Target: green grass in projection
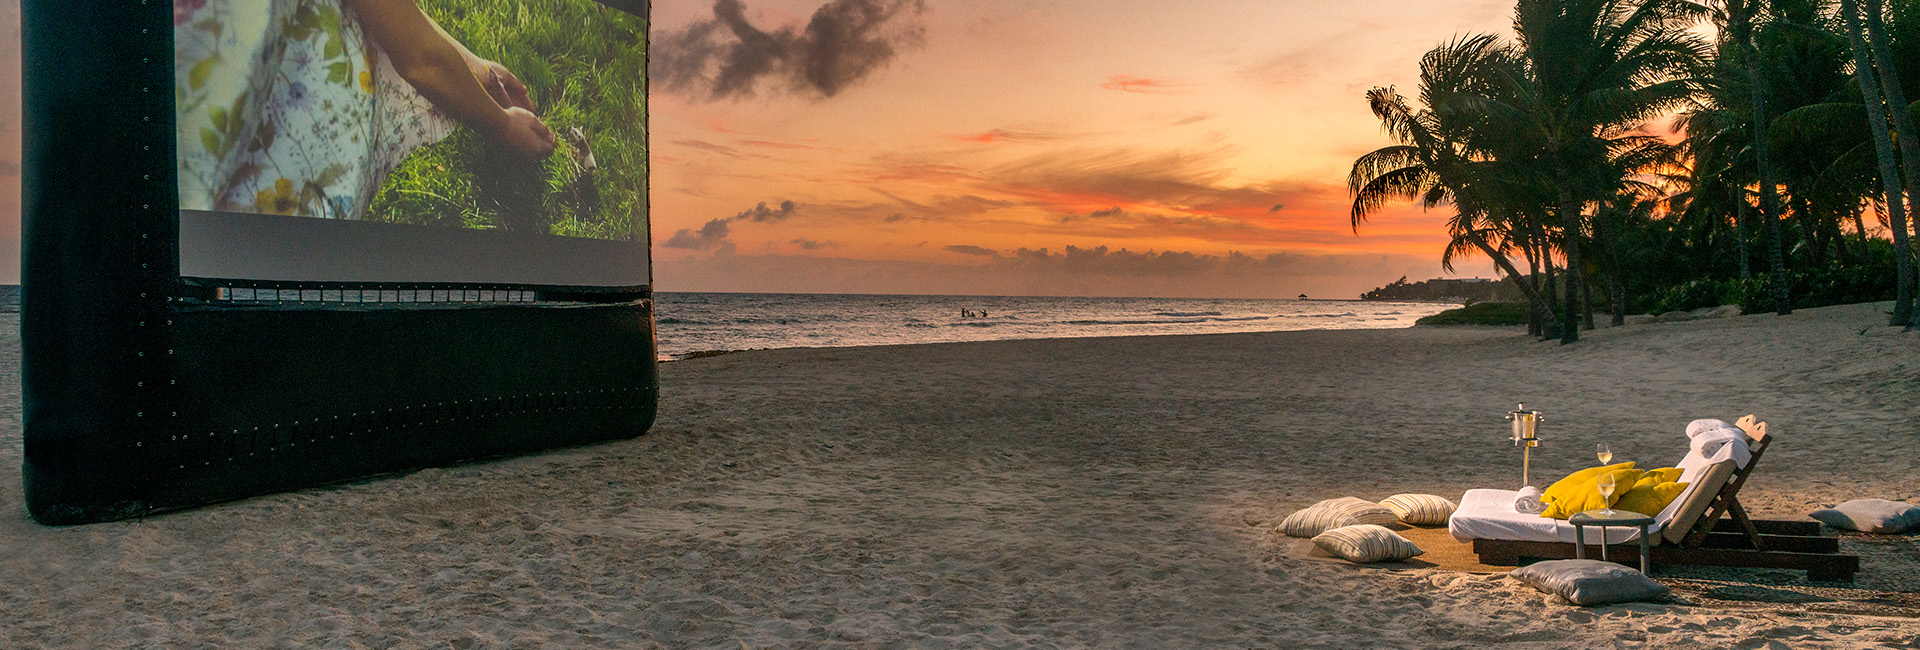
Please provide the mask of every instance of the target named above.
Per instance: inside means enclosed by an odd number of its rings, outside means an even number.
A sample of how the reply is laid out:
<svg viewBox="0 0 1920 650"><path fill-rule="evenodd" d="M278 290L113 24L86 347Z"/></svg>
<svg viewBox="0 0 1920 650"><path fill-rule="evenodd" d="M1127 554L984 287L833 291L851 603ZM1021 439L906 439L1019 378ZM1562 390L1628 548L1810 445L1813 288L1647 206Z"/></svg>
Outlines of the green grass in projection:
<svg viewBox="0 0 1920 650"><path fill-rule="evenodd" d="M619 240L646 239L646 20L587 0L526 0L510 3L493 0L420 0L420 6L456 39L477 55L501 63L525 84L542 120L559 136L556 151L543 161L526 161L497 152L472 129L462 125L448 138L414 152L389 175L373 199L368 219L386 222L506 230Z"/></svg>

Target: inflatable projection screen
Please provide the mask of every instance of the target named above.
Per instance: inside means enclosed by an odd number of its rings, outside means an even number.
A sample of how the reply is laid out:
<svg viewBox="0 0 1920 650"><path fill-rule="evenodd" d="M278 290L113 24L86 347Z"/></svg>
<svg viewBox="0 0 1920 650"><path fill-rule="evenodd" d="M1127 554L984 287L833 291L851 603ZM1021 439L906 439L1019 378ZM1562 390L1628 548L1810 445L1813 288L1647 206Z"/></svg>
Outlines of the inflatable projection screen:
<svg viewBox="0 0 1920 650"><path fill-rule="evenodd" d="M398 470L638 435L652 424L657 400L647 205L646 0L26 0L23 7L25 244L23 309L24 477L28 512L48 525L101 521Z"/></svg>

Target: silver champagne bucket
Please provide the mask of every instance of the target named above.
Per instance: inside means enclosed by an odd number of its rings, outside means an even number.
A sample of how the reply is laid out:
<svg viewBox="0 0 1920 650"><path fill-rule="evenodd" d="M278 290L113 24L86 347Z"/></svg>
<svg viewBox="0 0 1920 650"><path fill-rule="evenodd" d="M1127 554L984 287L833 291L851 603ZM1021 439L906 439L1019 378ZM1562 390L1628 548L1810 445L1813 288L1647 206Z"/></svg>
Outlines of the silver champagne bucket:
<svg viewBox="0 0 1920 650"><path fill-rule="evenodd" d="M1543 417L1539 411L1526 410L1523 404L1519 404L1516 410L1509 411L1506 418L1511 424L1511 443L1523 449L1522 488L1530 484L1530 456L1531 448L1539 446L1538 427Z"/></svg>

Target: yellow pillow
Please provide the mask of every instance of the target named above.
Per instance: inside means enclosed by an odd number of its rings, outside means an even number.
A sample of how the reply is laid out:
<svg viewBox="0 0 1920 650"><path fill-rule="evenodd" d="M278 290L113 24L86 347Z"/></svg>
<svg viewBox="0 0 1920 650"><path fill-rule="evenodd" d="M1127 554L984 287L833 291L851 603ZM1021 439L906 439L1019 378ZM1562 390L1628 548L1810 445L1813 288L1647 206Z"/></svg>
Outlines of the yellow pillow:
<svg viewBox="0 0 1920 650"><path fill-rule="evenodd" d="M1639 486L1620 496L1614 505L1615 509L1639 513L1649 516L1656 516L1684 491L1689 484L1682 482L1663 482L1653 485Z"/></svg>
<svg viewBox="0 0 1920 650"><path fill-rule="evenodd" d="M1683 470L1673 467L1647 470L1633 487L1636 488L1663 483L1675 482L1683 474Z"/></svg>
<svg viewBox="0 0 1920 650"><path fill-rule="evenodd" d="M1557 519L1566 519L1576 513L1609 507L1631 489L1643 473L1640 469L1619 469L1609 472L1596 475L1584 484L1570 491L1561 498L1548 506L1540 516ZM1612 498L1603 499L1598 490L1598 478L1608 475L1613 476L1616 486Z"/></svg>
<svg viewBox="0 0 1920 650"><path fill-rule="evenodd" d="M1555 483L1543 491L1541 500L1545 503L1552 503L1564 496L1571 494L1603 472L1634 468L1634 462L1625 462L1617 464L1580 470Z"/></svg>

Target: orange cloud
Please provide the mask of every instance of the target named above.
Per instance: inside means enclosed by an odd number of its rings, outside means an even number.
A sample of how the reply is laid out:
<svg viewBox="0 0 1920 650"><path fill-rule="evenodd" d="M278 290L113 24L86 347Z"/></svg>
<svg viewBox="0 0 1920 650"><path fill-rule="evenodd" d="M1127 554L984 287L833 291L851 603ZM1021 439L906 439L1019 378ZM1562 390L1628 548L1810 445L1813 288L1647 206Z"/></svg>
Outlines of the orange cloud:
<svg viewBox="0 0 1920 650"><path fill-rule="evenodd" d="M1165 83L1155 79L1128 75L1114 75L1099 87L1104 89L1145 94L1161 94L1173 92L1177 86Z"/></svg>
<svg viewBox="0 0 1920 650"><path fill-rule="evenodd" d="M813 145L754 140L744 140L739 143L746 145L765 148L788 149L815 149Z"/></svg>
<svg viewBox="0 0 1920 650"><path fill-rule="evenodd" d="M1014 130L997 128L981 133L950 136L957 141L984 144L1002 142L1038 142L1059 140L1067 136L1063 134L1032 130Z"/></svg>

